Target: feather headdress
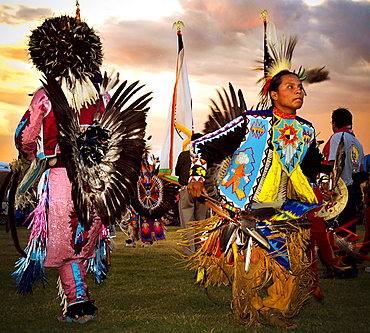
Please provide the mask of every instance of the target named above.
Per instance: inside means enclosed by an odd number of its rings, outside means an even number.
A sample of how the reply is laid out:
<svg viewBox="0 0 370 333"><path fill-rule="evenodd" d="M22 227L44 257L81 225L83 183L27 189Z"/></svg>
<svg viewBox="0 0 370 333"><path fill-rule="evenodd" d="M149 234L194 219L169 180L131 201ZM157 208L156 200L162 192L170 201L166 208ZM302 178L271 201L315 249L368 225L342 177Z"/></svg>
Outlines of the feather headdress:
<svg viewBox="0 0 370 333"><path fill-rule="evenodd" d="M265 10L260 14L264 24L264 54L263 65L254 69L259 70L263 70L263 77L258 80L257 83L262 83L262 87L259 95L260 97L260 101L257 107L259 109L265 109L269 107L269 89L271 80L275 75L284 70L291 71L291 63L293 52L298 40L298 37L294 35L288 37L283 35L278 39L275 26L273 22L266 22L267 11ZM301 67L297 72L297 74L301 81L312 84L312 83L324 81L329 79L329 71L325 70L324 67L311 69L307 70Z"/></svg>
<svg viewBox="0 0 370 333"><path fill-rule="evenodd" d="M57 17L47 18L40 26L33 30L29 38L28 48L30 57L36 68L45 74L55 77L70 77L71 72L77 79L83 79L84 75L91 76L98 72L103 60L102 44L99 37L94 30L78 18L64 15Z"/></svg>
<svg viewBox="0 0 370 333"><path fill-rule="evenodd" d="M102 45L99 37L93 29L80 19L78 8L76 17L64 15L45 19L41 25L33 30L29 38L28 50L30 58L36 68L48 76L54 77L61 81L61 86L71 108L78 110L85 106L94 102L99 97L98 93L90 79L100 72L103 58Z"/></svg>
<svg viewBox="0 0 370 333"><path fill-rule="evenodd" d="M259 108L266 109L269 103L268 93L271 81L271 80L275 75L284 70L291 70L291 61L294 49L298 40L297 36L290 36L288 39L284 34L278 39L275 26L273 22L267 22L266 16L268 11L263 11L261 15L264 25L264 52L263 67L257 67L256 70L263 70L263 77L258 80L257 83L262 83L262 87L259 95L260 99Z"/></svg>

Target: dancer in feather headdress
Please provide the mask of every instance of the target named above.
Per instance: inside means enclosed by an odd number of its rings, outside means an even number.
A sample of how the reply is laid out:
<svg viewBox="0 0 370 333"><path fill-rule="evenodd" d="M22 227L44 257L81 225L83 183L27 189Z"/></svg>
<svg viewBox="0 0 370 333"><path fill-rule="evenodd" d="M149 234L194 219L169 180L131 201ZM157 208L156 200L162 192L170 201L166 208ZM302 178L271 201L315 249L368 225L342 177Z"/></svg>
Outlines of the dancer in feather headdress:
<svg viewBox="0 0 370 333"><path fill-rule="evenodd" d="M140 170L141 158L145 145L144 137L145 133L147 104L151 98L148 93L136 98L132 96L142 88L136 81L129 86L125 80L110 99L108 91L118 83L118 75L108 77L99 73L103 55L101 42L95 31L79 18L79 8L76 17L64 16L48 18L38 27L32 31L29 42L30 57L37 69L43 73L42 87L35 93L28 109L17 128L16 143L21 158L31 162L31 166L17 190L17 199L37 185L38 205L31 215L32 232L24 257L19 258L14 274L21 293L32 293L32 286L36 279L46 280L44 267L58 267L61 285L61 293L67 304L59 320L78 323L83 323L92 319L96 308L88 294L85 278L88 271L93 271L98 282L105 278L108 268L109 248L105 245L108 240L108 227L121 220L126 213Z"/></svg>
<svg viewBox="0 0 370 333"><path fill-rule="evenodd" d="M290 62L296 41L295 37L290 39L271 37L274 31L273 24L268 24L265 41L266 50L261 100L256 110L247 110L242 93L236 94L230 84L231 97L223 98L222 107L213 106L213 115L206 124L209 130L214 123L223 126L193 142L191 150L192 160L188 190L195 197L203 196L215 206L214 198L210 200L204 182L210 178L209 169L215 167L217 174L214 182L218 188L215 198L219 201L216 210L220 216L216 221L214 217L198 225L194 222L192 231L205 239L202 247L191 259L206 284L211 283L218 284L232 282L232 306L235 320L243 325L256 326L264 324L290 328L295 327L284 319L297 315L303 303L308 299L312 289L313 279L310 259L307 255L310 234L307 213L314 208L320 206L308 179L315 181L316 173L328 169L321 164L323 157L316 146L314 129L311 123L298 116L295 112L302 107L305 94L302 81L302 71L295 73L290 71ZM233 112L237 117L221 124L225 109ZM266 289L266 297L262 298L262 289Z"/></svg>
<svg viewBox="0 0 370 333"><path fill-rule="evenodd" d="M135 192L131 205L131 217L128 226L127 232L129 236L126 242L127 246L132 247L136 247L136 241L141 239L144 246L152 245L154 241L165 240L165 230L162 218L169 211L174 207L178 189L177 185L159 177L159 161L154 155L149 152L150 147L148 146L143 156L140 173Z"/></svg>

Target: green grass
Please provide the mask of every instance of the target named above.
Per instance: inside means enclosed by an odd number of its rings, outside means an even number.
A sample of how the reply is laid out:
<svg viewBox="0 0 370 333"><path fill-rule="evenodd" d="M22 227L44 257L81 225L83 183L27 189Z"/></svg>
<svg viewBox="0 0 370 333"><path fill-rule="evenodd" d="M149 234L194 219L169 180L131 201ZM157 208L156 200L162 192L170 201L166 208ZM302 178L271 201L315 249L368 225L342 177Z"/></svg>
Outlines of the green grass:
<svg viewBox="0 0 370 333"><path fill-rule="evenodd" d="M154 332L176 332L180 333L195 332L281 332L285 330L272 327L254 328L243 327L234 322L230 307L231 287L210 287L208 295L203 287L194 284L194 272L183 268L175 251L179 240L178 227L167 227L167 240L156 242L152 248L124 248L125 235L118 229L115 240L117 248L112 255L112 266L107 280L99 285L93 283L90 275L88 279L91 298L96 300L96 304L99 309L95 319L86 325L80 325L57 322L56 315L60 313L59 301L56 288L57 270L52 268L46 269L50 284L44 287L38 282L32 295L23 296L18 294L11 275L18 256L12 244L11 236L5 232L5 227L0 226L0 294L0 332L123 332L139 333ZM357 279L347 280L335 280L332 287L332 280L322 280L320 284L325 296L325 303L321 304L312 299L303 307L301 313L290 321L298 326L295 332L357 333L370 332L370 275L362 269L370 263L365 263L360 266L360 272ZM26 245L29 232L26 228L22 227L18 229L22 246Z"/></svg>

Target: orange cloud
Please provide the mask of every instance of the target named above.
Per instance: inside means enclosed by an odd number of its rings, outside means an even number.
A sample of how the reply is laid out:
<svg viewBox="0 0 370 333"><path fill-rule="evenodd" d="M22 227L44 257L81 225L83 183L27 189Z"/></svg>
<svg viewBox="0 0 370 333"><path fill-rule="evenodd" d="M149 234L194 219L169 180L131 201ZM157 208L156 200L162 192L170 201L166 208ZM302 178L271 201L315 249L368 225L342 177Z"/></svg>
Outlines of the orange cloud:
<svg viewBox="0 0 370 333"><path fill-rule="evenodd" d="M25 87L20 87L16 89L8 87L0 87L0 102L14 106L20 107L24 107L26 105L30 102L30 98L29 94L33 93L35 89L31 90L31 86L27 86Z"/></svg>
<svg viewBox="0 0 370 333"><path fill-rule="evenodd" d="M18 154L14 144L14 136L12 135L0 135L0 161L5 162L10 162L17 158Z"/></svg>
<svg viewBox="0 0 370 333"><path fill-rule="evenodd" d="M22 48L21 47L1 46L0 47L0 52L1 56L7 59L20 61L28 63L28 53L26 49L26 47Z"/></svg>

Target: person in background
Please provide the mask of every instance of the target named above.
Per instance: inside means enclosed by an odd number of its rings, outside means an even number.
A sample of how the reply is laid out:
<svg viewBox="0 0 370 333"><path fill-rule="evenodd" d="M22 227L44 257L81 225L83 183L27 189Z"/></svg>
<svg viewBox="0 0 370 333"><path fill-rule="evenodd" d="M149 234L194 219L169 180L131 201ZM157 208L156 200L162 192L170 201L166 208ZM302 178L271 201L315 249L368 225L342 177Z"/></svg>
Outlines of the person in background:
<svg viewBox="0 0 370 333"><path fill-rule="evenodd" d="M361 204L362 200L361 183L367 180L367 174L364 170L364 154L362 145L355 135L352 128L352 121L353 117L351 112L345 108L338 108L332 112L332 118L331 122L333 134L326 144L323 150L324 157L330 166L334 167L337 156L343 161L343 166L342 170L333 170L341 175L339 176L344 182L348 190L348 201L343 211L336 217L336 222L339 229L337 235L350 241L352 235L356 234L357 211L357 207ZM356 260L348 254L343 263L352 267L339 274L339 278L353 278L357 277L358 271ZM341 164L338 160L337 167Z"/></svg>
<svg viewBox="0 0 370 333"><path fill-rule="evenodd" d="M209 209L200 199L193 196L188 192L187 188L189 176L189 172L191 163L190 153L187 149L179 154L175 169L175 173L181 186L179 197L179 210L180 224L183 229L188 228L188 223L192 221L197 221L206 219L208 216ZM188 245L181 248L184 255L189 256L193 255L200 246L189 233L187 239L183 239L184 244ZM203 136L199 133L194 133L191 138L191 142Z"/></svg>
<svg viewBox="0 0 370 333"><path fill-rule="evenodd" d="M320 288L318 288L319 278L322 279L330 278L335 276L337 272L341 272L349 267L343 265L343 256L337 255L334 251L337 247L333 248L333 243L329 240L331 240L330 234L328 234L328 227L324 218L316 215L317 210L313 210L308 217L312 222L311 231L311 245L312 261L314 262L313 266L316 272L317 276L316 284L313 293L319 299L323 297ZM323 173L319 175L318 183L313 185L319 202L324 201L325 195L330 192L330 179L329 174ZM318 270L318 266L316 260L316 252L318 257L325 268L325 272L319 275Z"/></svg>

